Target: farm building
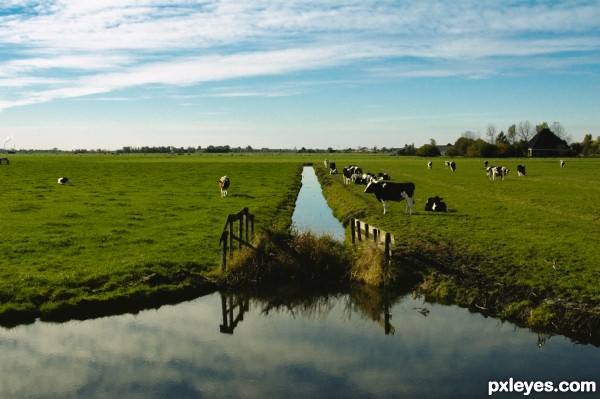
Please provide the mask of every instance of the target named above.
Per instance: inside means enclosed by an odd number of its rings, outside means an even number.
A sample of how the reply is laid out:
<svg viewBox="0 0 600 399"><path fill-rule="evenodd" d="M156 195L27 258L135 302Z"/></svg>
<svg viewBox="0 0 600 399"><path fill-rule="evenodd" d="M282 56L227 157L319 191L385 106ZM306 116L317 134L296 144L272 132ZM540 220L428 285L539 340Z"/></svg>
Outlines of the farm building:
<svg viewBox="0 0 600 399"><path fill-rule="evenodd" d="M570 155L570 148L566 141L562 140L549 129L545 128L535 135L528 143L528 157L552 157Z"/></svg>

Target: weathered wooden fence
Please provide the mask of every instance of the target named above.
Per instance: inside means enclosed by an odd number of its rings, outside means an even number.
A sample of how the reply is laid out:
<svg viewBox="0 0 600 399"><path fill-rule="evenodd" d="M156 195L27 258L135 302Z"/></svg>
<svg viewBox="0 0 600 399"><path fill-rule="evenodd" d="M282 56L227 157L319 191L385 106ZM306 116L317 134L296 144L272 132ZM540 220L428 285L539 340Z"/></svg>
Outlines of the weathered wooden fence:
<svg viewBox="0 0 600 399"><path fill-rule="evenodd" d="M370 225L357 219L352 218L350 219L351 239L353 245L356 241L371 240L378 244L384 251L385 260L389 262L391 259L392 251L392 247L395 243L395 239L393 235L378 228Z"/></svg>
<svg viewBox="0 0 600 399"><path fill-rule="evenodd" d="M238 241L237 249L240 249L244 246L254 249L254 248L250 242L254 234L254 215L250 213L247 207L237 213L228 215L223 231L220 238L220 246L222 246L222 252L221 264L222 270L226 270L227 255L232 253L235 248L234 241Z"/></svg>

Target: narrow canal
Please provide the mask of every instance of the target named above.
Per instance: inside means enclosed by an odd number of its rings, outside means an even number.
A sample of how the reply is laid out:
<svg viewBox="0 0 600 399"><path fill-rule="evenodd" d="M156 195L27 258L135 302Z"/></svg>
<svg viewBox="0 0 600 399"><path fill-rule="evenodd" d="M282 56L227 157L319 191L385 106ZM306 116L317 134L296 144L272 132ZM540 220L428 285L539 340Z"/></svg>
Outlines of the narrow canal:
<svg viewBox="0 0 600 399"><path fill-rule="evenodd" d="M571 382L560 388L583 389L585 381L599 384L600 349L594 346L576 344L561 336L538 335L527 330L453 306L433 304L411 295L385 293L363 288L352 292L332 293L299 299L251 296L233 293L216 293L187 302L132 314L56 324L38 322L9 329L0 328L0 398L28 398L47 399L62 398L316 398L487 398L492 387L517 387L516 382L541 383L535 386L557 392L497 392L492 397L548 396L553 398L598 397L597 386L595 393L558 392L560 382Z"/></svg>
<svg viewBox="0 0 600 399"><path fill-rule="evenodd" d="M335 218L324 197L317 177L313 167L308 167L304 166L302 174L302 186L297 199L295 209L292 218L292 222L295 229L300 232L307 231L312 231L321 234L327 234L338 240L343 242L345 237L345 230L341 223Z"/></svg>

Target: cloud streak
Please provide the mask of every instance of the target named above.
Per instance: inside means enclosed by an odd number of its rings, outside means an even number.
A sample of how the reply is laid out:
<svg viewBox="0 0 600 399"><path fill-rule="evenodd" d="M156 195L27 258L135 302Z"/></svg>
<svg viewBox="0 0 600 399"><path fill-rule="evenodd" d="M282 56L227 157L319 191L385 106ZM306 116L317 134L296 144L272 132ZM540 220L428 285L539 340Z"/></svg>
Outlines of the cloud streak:
<svg viewBox="0 0 600 399"><path fill-rule="evenodd" d="M0 5L0 48L4 54L0 59L0 110L61 99L111 93L131 88L151 85L179 87L244 78L268 77L349 66L361 71L361 76L423 77L456 76L478 78L506 73L508 62L513 70L538 70L547 62L557 70L575 65L598 64L600 41L600 7L597 1L486 3L471 1L390 2L372 1L338 2L294 1L224 1L114 0L92 1L66 0L11 0Z"/></svg>

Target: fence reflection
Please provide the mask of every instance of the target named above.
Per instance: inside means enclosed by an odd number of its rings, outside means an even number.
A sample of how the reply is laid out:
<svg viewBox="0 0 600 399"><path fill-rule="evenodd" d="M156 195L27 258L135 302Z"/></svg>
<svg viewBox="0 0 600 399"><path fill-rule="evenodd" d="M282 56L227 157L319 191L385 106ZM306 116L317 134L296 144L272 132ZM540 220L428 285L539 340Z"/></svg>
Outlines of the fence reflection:
<svg viewBox="0 0 600 399"><path fill-rule="evenodd" d="M222 310L222 323L220 326L220 333L232 334L240 321L243 321L244 315L249 309L249 298L242 298L235 295L220 293Z"/></svg>

